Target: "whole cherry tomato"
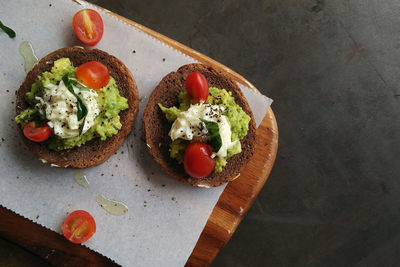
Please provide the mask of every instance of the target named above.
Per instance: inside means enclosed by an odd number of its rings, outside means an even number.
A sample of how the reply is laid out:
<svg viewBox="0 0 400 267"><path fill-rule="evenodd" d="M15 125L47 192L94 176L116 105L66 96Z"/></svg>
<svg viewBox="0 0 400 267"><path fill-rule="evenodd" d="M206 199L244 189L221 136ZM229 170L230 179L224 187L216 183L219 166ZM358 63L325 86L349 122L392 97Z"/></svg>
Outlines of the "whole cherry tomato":
<svg viewBox="0 0 400 267"><path fill-rule="evenodd" d="M210 156L212 155L212 150L211 146L203 142L191 142L187 147L184 153L183 161L183 165L185 170L187 174L194 178L203 178L209 175L213 170L215 166L216 160Z"/></svg>
<svg viewBox="0 0 400 267"><path fill-rule="evenodd" d="M51 133L51 129L48 124L44 124L43 126L37 127L36 128L36 124L34 121L26 124L23 129L24 136L30 140L36 142L42 142L46 140L50 137Z"/></svg>
<svg viewBox="0 0 400 267"><path fill-rule="evenodd" d="M109 77L110 77L108 69L105 65L97 61L90 61L79 66L77 69L76 73L78 81L82 82L85 85L96 90L97 90L107 85L109 81Z"/></svg>
<svg viewBox="0 0 400 267"><path fill-rule="evenodd" d="M102 37L103 33L103 22L101 16L95 10L89 9L84 9L77 12L74 16L72 22L73 27L75 33L80 40L84 43L90 46L94 46L99 42Z"/></svg>
<svg viewBox="0 0 400 267"><path fill-rule="evenodd" d="M209 88L208 83L204 75L199 72L193 72L188 75L186 79L185 84L186 90L189 96L197 102L204 101L204 102L207 100L209 92Z"/></svg>
<svg viewBox="0 0 400 267"><path fill-rule="evenodd" d="M96 231L96 225L94 220L92 216L87 212L83 210L76 210L71 213L65 220L62 226L62 231L64 236L70 241L77 244L84 242L91 238Z"/></svg>

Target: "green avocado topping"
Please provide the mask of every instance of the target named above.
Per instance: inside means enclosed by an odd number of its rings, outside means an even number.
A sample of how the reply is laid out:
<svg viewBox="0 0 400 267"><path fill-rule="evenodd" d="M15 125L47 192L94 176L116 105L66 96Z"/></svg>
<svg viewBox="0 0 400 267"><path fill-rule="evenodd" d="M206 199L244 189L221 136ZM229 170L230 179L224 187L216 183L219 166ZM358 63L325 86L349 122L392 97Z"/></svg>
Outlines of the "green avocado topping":
<svg viewBox="0 0 400 267"><path fill-rule="evenodd" d="M250 118L235 101L230 92L229 92L224 89L220 89L213 87L209 87L209 95L206 104L218 105L224 107L222 115L226 116L228 122L231 128L231 141L240 140L247 135ZM173 123L181 112L188 110L191 104L196 104L190 98L184 90L178 97L179 107L172 106L174 107L167 108L158 103L158 105L170 123ZM170 156L175 159L180 163L182 163L184 153L187 146L190 142L179 138L171 142L170 147ZM216 157L216 164L214 170L216 172L221 172L223 168L227 163L227 160L234 155L239 153L242 151L240 142L238 141L227 152L227 156L223 158ZM214 149L214 153L220 146L220 136L218 142L218 130L212 122L205 122L206 126L211 134L210 144Z"/></svg>
<svg viewBox="0 0 400 267"><path fill-rule="evenodd" d="M79 147L89 141L96 138L104 140L118 133L122 126L119 115L120 111L127 109L128 105L127 99L121 96L116 83L114 79L110 76L108 84L99 90L96 91L97 95L96 101L100 112L94 120L94 124L84 133L74 137L68 138L61 138L54 134L45 142L49 149L57 151ZM58 85L61 80L77 87L81 90L89 90L89 88L80 85L74 80L69 78L76 78L76 68L72 66L69 58L62 58L55 61L53 66L50 72L45 72L38 76L36 80L33 84L30 91L26 95L25 100L29 107L16 116L15 121L23 127L27 123L34 120L40 124L47 123L46 116L37 110L36 105L39 101L36 97L42 97L46 89L49 90L44 86L49 84ZM82 119L87 113L86 107L81 99L81 111L80 115ZM79 100L78 102L78 110L79 112Z"/></svg>

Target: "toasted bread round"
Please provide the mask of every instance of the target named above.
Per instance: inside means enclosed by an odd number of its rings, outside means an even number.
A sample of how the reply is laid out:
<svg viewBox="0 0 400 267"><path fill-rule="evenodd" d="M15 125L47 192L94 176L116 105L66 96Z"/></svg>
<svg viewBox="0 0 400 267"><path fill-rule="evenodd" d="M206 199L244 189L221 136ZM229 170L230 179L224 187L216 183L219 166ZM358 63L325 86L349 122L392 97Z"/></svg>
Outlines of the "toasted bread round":
<svg viewBox="0 0 400 267"><path fill-rule="evenodd" d="M152 93L145 109L143 119L146 143L153 157L166 173L183 183L188 184L193 186L204 187L218 186L232 180L236 179L240 174L241 168L245 166L252 156L254 152L255 145L256 129L254 118L251 110L243 94L240 89L222 70L216 69L210 66L201 64L189 64L181 67L176 71L166 75ZM182 164L180 164L174 159L170 157L169 150L169 146L171 140L168 134L172 125L166 119L164 113L159 109L158 102L167 107L178 106L178 94L185 89L185 80L188 74L197 71L202 73L206 78L210 87L216 87L220 89L225 89L231 92L236 102L251 118L247 135L241 140L242 152L229 158L222 172L216 173L214 172L208 176L202 179L190 178L185 172Z"/></svg>
<svg viewBox="0 0 400 267"><path fill-rule="evenodd" d="M17 92L16 107L16 111L17 115L28 107L25 98L26 93L31 90L32 85L40 74L46 71L50 71L55 60L65 57L69 58L71 62L75 67L89 61L98 61L107 66L111 76L115 79L121 96L127 98L129 107L119 113L122 127L117 134L102 141L98 138L93 139L80 147L59 151L51 151L44 143L36 143L29 140L23 135L22 130L20 132L23 140L29 150L44 162L51 164L53 166L79 168L88 168L102 163L105 161L119 149L131 131L132 126L137 114L139 101L137 86L133 77L128 68L118 59L101 50L95 49L92 50L81 47L68 47L57 50L41 59L32 69L28 74Z"/></svg>

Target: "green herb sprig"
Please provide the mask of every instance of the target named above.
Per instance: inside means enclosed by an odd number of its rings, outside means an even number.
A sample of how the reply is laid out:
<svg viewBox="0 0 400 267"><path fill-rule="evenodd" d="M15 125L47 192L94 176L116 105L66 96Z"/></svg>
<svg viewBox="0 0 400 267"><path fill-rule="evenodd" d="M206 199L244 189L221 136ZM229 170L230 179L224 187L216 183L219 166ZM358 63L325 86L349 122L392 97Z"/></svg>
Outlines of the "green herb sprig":
<svg viewBox="0 0 400 267"><path fill-rule="evenodd" d="M84 102L74 91L72 85L75 81L77 83L76 81L69 79L68 74L65 74L62 78L62 80L66 86L69 91L76 97L77 101L77 110L78 108L77 117L78 121L85 118L87 116L88 110ZM84 120L82 124L79 129L80 129L80 134L82 133L85 120Z"/></svg>
<svg viewBox="0 0 400 267"><path fill-rule="evenodd" d="M209 143L213 148L214 152L218 152L222 145L222 140L219 131L219 127L217 123L212 121L208 121L204 119L200 118L200 119L205 125L211 137Z"/></svg>
<svg viewBox="0 0 400 267"><path fill-rule="evenodd" d="M10 38L14 38L16 35L16 33L10 28L6 26L0 21L0 29L1 29L5 32L7 33Z"/></svg>

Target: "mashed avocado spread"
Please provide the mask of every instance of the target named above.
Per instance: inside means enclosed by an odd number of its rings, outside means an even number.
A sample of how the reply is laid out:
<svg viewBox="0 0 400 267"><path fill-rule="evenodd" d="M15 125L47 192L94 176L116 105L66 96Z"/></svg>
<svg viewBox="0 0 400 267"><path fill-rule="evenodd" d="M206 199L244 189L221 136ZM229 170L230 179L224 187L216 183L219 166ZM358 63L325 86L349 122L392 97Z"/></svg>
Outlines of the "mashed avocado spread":
<svg viewBox="0 0 400 267"><path fill-rule="evenodd" d="M247 135L250 118L242 109L239 105L236 104L230 92L228 92L224 89L220 89L212 87L209 88L209 95L205 104L217 105L223 109L221 115L225 116L230 126L232 146L227 149L226 157L216 157L216 164L214 170L216 172L221 172L223 168L227 163L227 159L241 152L241 147L240 140ZM168 121L172 123L177 119L179 114L186 111L191 107L192 102L185 90L178 95L179 107L173 107L167 108L159 104L159 106L164 113ZM170 156L175 159L180 163L182 163L184 153L186 148L190 141L182 138L179 138L172 141L170 145Z"/></svg>
<svg viewBox="0 0 400 267"><path fill-rule="evenodd" d="M37 126L47 123L53 128L53 133L49 139L45 141L49 149L57 151L78 147L95 138L99 138L103 140L118 133L122 126L120 122L119 112L128 108L127 98L120 96L116 82L111 76L107 85L96 91L89 89L93 92L87 92L89 88L86 88L85 92L78 92L83 98L87 105L95 106L93 113L89 110L87 117L91 114L91 118L85 118L78 122L83 126L84 131L75 136L66 138L61 134L56 134L56 130L55 125L48 120L50 112L48 108L48 103L46 109L39 107L43 106L43 99L50 98L49 91L57 87L62 85L62 78L66 75L72 79L76 79L76 67L72 66L69 58L62 58L55 61L53 66L50 72L45 72L38 76L36 80L32 85L31 90L26 95L25 101L27 102L29 107L20 113L15 119L18 124L22 127L29 122L35 121ZM90 100L95 103L89 103Z"/></svg>

